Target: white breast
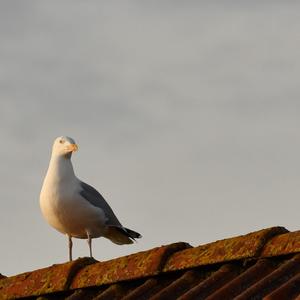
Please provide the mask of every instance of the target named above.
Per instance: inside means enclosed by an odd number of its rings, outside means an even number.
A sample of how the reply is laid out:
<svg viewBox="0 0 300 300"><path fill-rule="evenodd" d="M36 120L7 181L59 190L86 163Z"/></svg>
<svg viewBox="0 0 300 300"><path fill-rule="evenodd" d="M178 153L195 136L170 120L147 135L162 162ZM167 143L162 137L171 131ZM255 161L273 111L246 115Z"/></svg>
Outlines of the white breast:
<svg viewBox="0 0 300 300"><path fill-rule="evenodd" d="M42 213L44 217L50 225L62 233L81 238L86 238L88 232L95 237L101 236L105 228L105 216L102 210L88 203L80 194L80 186L79 181L75 175L73 169L70 159L61 158L64 160L56 159L51 159L48 171L44 181L40 196L40 205Z"/></svg>

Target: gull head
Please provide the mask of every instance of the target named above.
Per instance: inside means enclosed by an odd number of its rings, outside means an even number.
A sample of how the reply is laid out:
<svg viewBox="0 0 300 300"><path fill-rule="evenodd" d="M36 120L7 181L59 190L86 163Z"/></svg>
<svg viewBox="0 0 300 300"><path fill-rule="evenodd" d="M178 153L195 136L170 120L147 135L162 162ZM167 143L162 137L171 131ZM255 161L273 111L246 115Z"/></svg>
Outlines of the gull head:
<svg viewBox="0 0 300 300"><path fill-rule="evenodd" d="M52 155L58 156L62 156L66 158L70 158L73 152L77 151L78 149L78 147L74 140L71 138L66 136L63 136L56 138L53 144L52 151Z"/></svg>

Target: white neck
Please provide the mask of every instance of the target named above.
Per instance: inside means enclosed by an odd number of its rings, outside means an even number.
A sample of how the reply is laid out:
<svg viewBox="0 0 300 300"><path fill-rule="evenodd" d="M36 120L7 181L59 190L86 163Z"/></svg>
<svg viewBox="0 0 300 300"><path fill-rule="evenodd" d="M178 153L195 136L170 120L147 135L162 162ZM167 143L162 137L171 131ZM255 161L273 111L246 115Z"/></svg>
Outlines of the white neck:
<svg viewBox="0 0 300 300"><path fill-rule="evenodd" d="M50 161L46 177L50 178L59 182L68 180L75 177L75 175L71 160L70 159L60 155L52 155Z"/></svg>

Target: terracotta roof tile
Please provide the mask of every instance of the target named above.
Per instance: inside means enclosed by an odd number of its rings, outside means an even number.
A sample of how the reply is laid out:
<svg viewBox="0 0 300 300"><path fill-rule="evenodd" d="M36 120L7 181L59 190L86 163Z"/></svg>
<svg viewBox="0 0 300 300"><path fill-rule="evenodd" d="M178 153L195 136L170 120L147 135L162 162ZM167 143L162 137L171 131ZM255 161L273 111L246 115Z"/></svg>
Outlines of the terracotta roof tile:
<svg viewBox="0 0 300 300"><path fill-rule="evenodd" d="M236 260L256 257L259 255L266 242L272 237L281 233L288 232L284 227L273 227L271 228L262 230L241 236L218 241L208 244L178 252L171 256L164 267L164 271L169 271L194 267Z"/></svg>
<svg viewBox="0 0 300 300"><path fill-rule="evenodd" d="M187 300L196 299L200 300L205 299L214 292L232 280L238 274L239 268L233 265L227 264L223 266L217 271L212 273L209 277L202 281L198 284L185 293L185 294L178 298L178 300Z"/></svg>
<svg viewBox="0 0 300 300"><path fill-rule="evenodd" d="M122 300L135 300L137 299L141 300L145 300L150 298L156 294L171 282L172 281L168 279L166 280L159 280L155 278L149 278L139 286L135 289L126 295Z"/></svg>
<svg viewBox="0 0 300 300"><path fill-rule="evenodd" d="M288 254L300 252L300 231L295 231L297 232L291 232L273 237L266 245L263 250L261 255L265 257L275 256Z"/></svg>
<svg viewBox="0 0 300 300"><path fill-rule="evenodd" d="M94 299L97 300L102 300L121 299L126 291L127 291L127 288L122 285L118 284L115 284L111 285L104 291L100 294L95 297Z"/></svg>
<svg viewBox="0 0 300 300"><path fill-rule="evenodd" d="M290 279L299 274L300 270L300 254L287 261L276 269L271 273L255 284L250 287L235 299L240 300L252 299L253 297L257 297L261 298L269 294L281 286Z"/></svg>
<svg viewBox="0 0 300 300"><path fill-rule="evenodd" d="M231 281L226 284L212 294L208 299L212 300L215 299L232 299L240 294L248 288L259 281L274 270L275 268L272 263L273 262L263 259L261 259L247 270L243 272Z"/></svg>
<svg viewBox="0 0 300 300"><path fill-rule="evenodd" d="M62 291L68 288L68 286L74 275L78 270L84 266L94 262L94 260L87 258L82 258L75 261L63 264L58 264L42 269L37 270L33 272L29 272L14 276L10 277L0 280L0 295L4 298L35 296L43 294L52 293L58 291Z"/></svg>
<svg viewBox="0 0 300 300"><path fill-rule="evenodd" d="M88 259L80 259L70 263L61 264L15 276L0 279L0 298L5 300L26 297L31 299L48 300L106 299L141 300L147 299L156 300L179 299L177 300L226 299L300 299L300 259L299 232L288 233L283 227L274 227L245 235L216 242L194 248L185 243L177 243L134 254L104 262L99 262Z"/></svg>
<svg viewBox="0 0 300 300"><path fill-rule="evenodd" d="M297 274L297 275L293 277L288 281L284 284L275 290L269 295L264 298L266 300L280 300L285 299L286 295L289 295L290 299L293 299L300 295L300 273Z"/></svg>
<svg viewBox="0 0 300 300"><path fill-rule="evenodd" d="M94 299L95 294L96 296L96 291L85 289L79 289L75 291L70 295L60 299L69 300L83 300L81 299L89 300ZM55 294L54 297L43 299L37 299L40 300L60 300L59 297L59 295Z"/></svg>
<svg viewBox="0 0 300 300"><path fill-rule="evenodd" d="M71 288L77 288L107 284L117 282L123 280L129 280L158 274L162 269L168 257L175 252L191 246L186 243L177 243L166 246L158 247L148 251L141 252L127 256L115 259L109 261L96 263L88 266L80 270L76 275L72 283Z"/></svg>
<svg viewBox="0 0 300 300"><path fill-rule="evenodd" d="M151 300L168 299L176 299L187 291L195 286L200 282L201 278L201 274L198 272L191 270L190 270L186 272L176 280L156 294L156 295L151 298Z"/></svg>

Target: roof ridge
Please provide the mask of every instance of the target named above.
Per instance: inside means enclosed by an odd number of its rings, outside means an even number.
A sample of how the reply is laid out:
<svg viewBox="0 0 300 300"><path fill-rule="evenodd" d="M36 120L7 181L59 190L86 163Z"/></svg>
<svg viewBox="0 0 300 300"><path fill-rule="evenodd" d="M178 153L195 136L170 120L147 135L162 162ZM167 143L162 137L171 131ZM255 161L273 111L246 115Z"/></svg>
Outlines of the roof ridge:
<svg viewBox="0 0 300 300"><path fill-rule="evenodd" d="M51 266L33 271L20 274L2 279L0 279L0 299L7 299L21 297L38 296L47 293L51 293L61 291L68 290L73 278L78 272L82 268L85 266L95 262L95 260L90 258L79 258L79 259L69 262L61 264L54 264Z"/></svg>
<svg viewBox="0 0 300 300"><path fill-rule="evenodd" d="M80 258L72 262L57 264L41 269L9 277L0 276L0 299L10 299L14 298L36 296L77 289L100 286L105 286L133 280L147 278L173 271L197 268L204 266L223 264L234 261L246 262L250 260L255 260L267 257L287 255L300 252L300 231L290 232L283 227L278 226L265 229L234 237L229 238L198 246L194 248L188 244L183 242L162 246L106 261L101 262L88 258Z"/></svg>
<svg viewBox="0 0 300 300"><path fill-rule="evenodd" d="M278 226L269 228L230 238L220 240L181 251L176 253L170 257L165 266L163 271L165 272L196 267L198 266L207 265L230 261L244 259L251 259L259 257L269 240L278 235L289 232L286 228Z"/></svg>
<svg viewBox="0 0 300 300"><path fill-rule="evenodd" d="M150 250L144 251L110 260L109 261L99 262L85 267L76 274L70 288L79 288L88 286L109 284L121 281L147 277L156 275L162 272L166 262L174 253L191 247L188 243L181 242L154 248Z"/></svg>
<svg viewBox="0 0 300 300"><path fill-rule="evenodd" d="M67 279L64 286L64 290L68 289L70 286L75 276L80 270L88 265L93 264L97 262L98 261L93 258L87 257L82 257L84 258L79 258L75 261L74 261L75 263L71 265L70 269L67 275Z"/></svg>
<svg viewBox="0 0 300 300"><path fill-rule="evenodd" d="M263 248L261 254L262 257L269 257L283 255L300 252L300 229L299 231L289 232L282 234L273 236Z"/></svg>
<svg viewBox="0 0 300 300"><path fill-rule="evenodd" d="M272 227L265 231L265 233L261 236L260 241L255 254L254 257L258 257L262 255L261 254L266 245L272 238L285 233L289 233L289 230L282 226L274 226L276 227Z"/></svg>

